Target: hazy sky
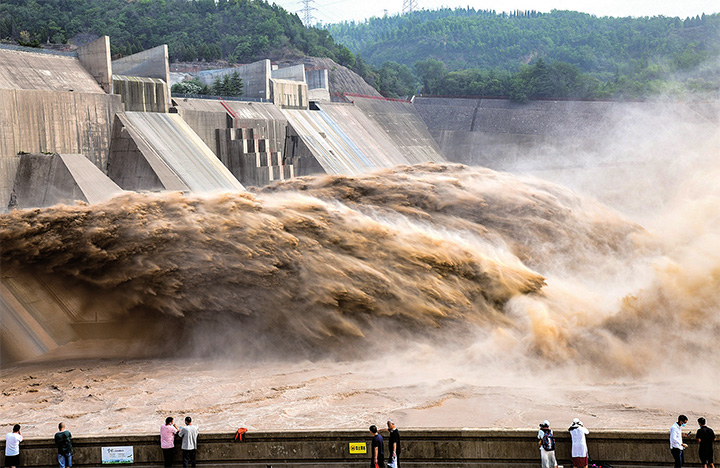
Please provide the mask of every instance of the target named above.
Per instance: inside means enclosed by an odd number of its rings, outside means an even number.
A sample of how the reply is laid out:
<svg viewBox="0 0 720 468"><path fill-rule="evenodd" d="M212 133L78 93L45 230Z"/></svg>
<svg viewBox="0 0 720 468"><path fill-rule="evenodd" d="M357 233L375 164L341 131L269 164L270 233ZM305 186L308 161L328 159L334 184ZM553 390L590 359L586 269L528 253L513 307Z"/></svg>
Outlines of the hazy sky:
<svg viewBox="0 0 720 468"><path fill-rule="evenodd" d="M714 0L553 0L415 0L419 9L436 9L440 7L464 7L469 6L479 9L493 9L499 12L517 10L534 10L544 12L557 9L580 11L600 16L655 16L660 15L683 18L704 13L720 13L720 2ZM318 21L332 23L348 20L361 20L374 16L382 16L385 9L389 15L401 13L404 0L311 0L310 5L316 9L312 13ZM275 0L274 2L291 12L298 12L302 19L303 15L300 11L304 5L304 0Z"/></svg>

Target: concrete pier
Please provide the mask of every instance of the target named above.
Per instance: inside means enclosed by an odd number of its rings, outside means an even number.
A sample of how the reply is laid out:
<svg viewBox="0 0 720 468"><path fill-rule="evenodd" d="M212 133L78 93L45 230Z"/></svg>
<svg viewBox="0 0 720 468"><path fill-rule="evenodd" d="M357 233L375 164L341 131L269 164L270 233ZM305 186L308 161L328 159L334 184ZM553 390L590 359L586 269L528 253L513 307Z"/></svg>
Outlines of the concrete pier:
<svg viewBox="0 0 720 468"><path fill-rule="evenodd" d="M197 458L198 465L204 467L237 466L257 468L303 466L331 466L339 468L368 466L370 433L361 430L295 431L272 432L266 431L248 431L243 442L235 442L233 433L204 433L200 424ZM496 467L535 468L541 463L535 430L449 429L426 428L401 431L402 451L401 463L405 467L441 466L446 467ZM617 468L670 466L672 461L666 432L593 431L588 436L589 453L593 460L610 463ZM95 437L77 437L73 439L75 466L93 467L101 465L101 447L133 446L134 466L163 466L158 434L147 435L111 435ZM21 448L21 463L23 467L41 468L57 466L56 450L51 438L36 439L28 432ZM558 463L566 467L570 466L570 439L567 431L556 430ZM687 466L698 466L697 444L691 443L685 454ZM181 453L178 448L174 465L182 464ZM359 444L360 450L350 450L350 444Z"/></svg>

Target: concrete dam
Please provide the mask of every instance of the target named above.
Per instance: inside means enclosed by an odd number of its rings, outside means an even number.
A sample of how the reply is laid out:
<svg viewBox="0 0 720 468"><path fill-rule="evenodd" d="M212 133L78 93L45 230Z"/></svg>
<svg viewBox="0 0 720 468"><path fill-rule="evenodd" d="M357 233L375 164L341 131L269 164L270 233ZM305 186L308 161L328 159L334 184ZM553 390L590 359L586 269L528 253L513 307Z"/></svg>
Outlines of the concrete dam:
<svg viewBox="0 0 720 468"><path fill-rule="evenodd" d="M305 69L302 64L277 69L267 59L230 69L201 72L201 79L209 83L218 76L239 71L249 100L198 99L170 96L167 46L163 46L112 61L107 36L79 48L75 54L5 46L0 47L0 198L3 211L82 202L92 204L129 192L242 193L247 189L312 174L353 176L405 165L450 161L539 176L587 191L604 201L625 203L627 210L646 210L648 205L633 206L621 182L631 181L637 192L675 182L646 171L642 179L631 175L651 163L678 164L688 159L680 152L702 138L696 128L710 134L720 121L717 103L646 103L539 101L523 104L495 99L416 97L411 102L346 93L344 102L332 102L341 90L330 88L329 70ZM32 278L21 280L2 275L2 363L37 356L80 337L79 330L108 319L99 316L88 319L60 289ZM45 326L60 321L63 327ZM598 177L599 167L607 177Z"/></svg>
<svg viewBox="0 0 720 468"><path fill-rule="evenodd" d="M134 445L137 466L158 466L161 460L155 433L161 418L191 416L201 427L199 462L205 466L361 466L368 455L351 452L367 442L366 426L399 420L407 466L537 466L537 423L549 418L558 433L560 463L569 462L569 440L562 424L580 416L589 428L591 457L626 467L669 464L666 429L680 413L719 420L716 344L718 326L717 188L718 104L664 101L652 103L537 101L521 104L503 100L417 96L411 101L384 99L346 87L353 81L311 65L275 66L268 60L198 74L206 82L237 70L246 86L244 99L204 99L171 95L166 46L113 61L105 37L67 55L0 45L0 171L2 266L0 277L0 365L4 389L0 412L3 424L21 423L26 437L23 465L43 467L55 464L51 437L61 417L77 439L77 465L97 466L102 446ZM246 443L230 441L237 427L249 427ZM695 445L687 457L695 464Z"/></svg>
<svg viewBox="0 0 720 468"><path fill-rule="evenodd" d="M79 48L76 54L62 54L18 47L0 47L0 122L3 128L0 143L0 198L3 211L83 202L93 204L123 193L177 191L186 193L245 192L245 187L258 186L309 174L356 175L394 166L446 161L411 103L356 96L352 102L331 102L326 70L305 70L303 65L273 70L268 60L232 69L241 73L249 101L213 99L172 98L169 93L169 68L166 45L111 62L107 36ZM73 305L73 299L48 285L30 284L2 275L2 363L36 356L79 337L77 330L87 321ZM216 73L205 78L211 82Z"/></svg>

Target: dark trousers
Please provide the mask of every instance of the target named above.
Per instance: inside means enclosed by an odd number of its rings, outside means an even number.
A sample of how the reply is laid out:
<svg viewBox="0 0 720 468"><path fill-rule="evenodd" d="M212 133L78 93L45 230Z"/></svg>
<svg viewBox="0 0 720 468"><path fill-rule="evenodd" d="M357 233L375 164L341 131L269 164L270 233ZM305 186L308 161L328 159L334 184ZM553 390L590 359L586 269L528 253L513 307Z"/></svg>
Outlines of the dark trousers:
<svg viewBox="0 0 720 468"><path fill-rule="evenodd" d="M677 468L682 468L684 461L684 451L678 448L672 448L671 451L673 457L675 462L674 467Z"/></svg>
<svg viewBox="0 0 720 468"><path fill-rule="evenodd" d="M191 464L192 468L196 468L196 450L194 449L192 450L182 450L183 454L183 468L188 468L188 465Z"/></svg>
<svg viewBox="0 0 720 468"><path fill-rule="evenodd" d="M385 462L383 457L381 456L378 457L377 467L380 468L385 468ZM370 464L371 468L375 468L375 462L371 460L371 462Z"/></svg>
<svg viewBox="0 0 720 468"><path fill-rule="evenodd" d="M175 449L173 448L163 448L162 451L163 451L164 465L165 468L170 468L172 465L174 459L174 455Z"/></svg>

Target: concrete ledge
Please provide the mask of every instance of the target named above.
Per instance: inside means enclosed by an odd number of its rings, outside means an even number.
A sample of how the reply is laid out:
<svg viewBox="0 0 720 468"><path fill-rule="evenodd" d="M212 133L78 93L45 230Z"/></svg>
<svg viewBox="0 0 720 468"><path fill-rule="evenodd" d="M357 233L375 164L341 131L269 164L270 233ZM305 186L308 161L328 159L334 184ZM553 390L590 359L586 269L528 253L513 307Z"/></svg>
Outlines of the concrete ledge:
<svg viewBox="0 0 720 468"><path fill-rule="evenodd" d="M369 450L369 431L287 431L281 432L249 431L242 443L235 442L233 433L203 433L201 428L197 458L199 466L206 467L242 466L255 468L315 466L354 467L367 465L369 454L350 454L349 443L365 443ZM428 429L424 430L403 430L400 435L403 445L402 460L405 467L443 466L448 467L537 467L539 460L536 431L520 430L446 429ZM611 463L616 467L643 467L667 465L672 462L667 433L649 432L594 431L587 437L591 458ZM101 447L118 446L134 446L135 467L157 467L163 465L158 435L106 436L77 437L72 441L75 449L74 465L88 467L101 466ZM21 466L42 468L56 466L56 451L52 440L27 438L21 445ZM570 466L570 441L568 432L558 430L556 434L558 445L557 455L560 465ZM697 447L693 439L686 453L687 466L698 466ZM179 448L176 455L176 465L182 462Z"/></svg>

